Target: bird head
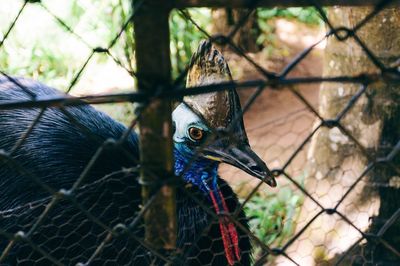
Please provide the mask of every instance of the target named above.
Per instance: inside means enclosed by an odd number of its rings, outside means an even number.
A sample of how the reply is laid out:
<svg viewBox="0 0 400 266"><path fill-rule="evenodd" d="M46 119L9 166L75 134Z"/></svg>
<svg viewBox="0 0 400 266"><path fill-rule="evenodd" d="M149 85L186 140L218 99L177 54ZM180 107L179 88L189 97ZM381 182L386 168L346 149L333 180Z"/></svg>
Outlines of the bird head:
<svg viewBox="0 0 400 266"><path fill-rule="evenodd" d="M238 95L235 90L225 90L221 91L183 97L183 102L173 111L173 121L175 129L174 136L174 142L176 147L188 157L193 156L197 156L216 163L224 162L243 170L249 174L263 180L272 187L276 186L275 180L271 173L263 161L250 147L244 126L241 107ZM193 54L189 68L187 78L187 88L212 84L216 84L233 80L227 63L221 53L208 41L202 41L199 46L197 51Z"/></svg>

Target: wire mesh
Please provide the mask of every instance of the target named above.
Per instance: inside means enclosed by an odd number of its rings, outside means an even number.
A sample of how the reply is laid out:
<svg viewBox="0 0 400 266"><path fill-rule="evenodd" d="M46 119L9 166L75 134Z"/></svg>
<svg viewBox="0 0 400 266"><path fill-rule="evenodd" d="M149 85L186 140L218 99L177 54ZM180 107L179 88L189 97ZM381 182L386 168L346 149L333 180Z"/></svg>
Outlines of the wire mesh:
<svg viewBox="0 0 400 266"><path fill-rule="evenodd" d="M400 208L392 205L398 198L399 153L400 145L395 114L383 125L382 117L388 109L396 114L398 108L400 75L397 55L389 62L383 62L368 43L357 35L361 31L374 26L385 8L390 7L391 1L381 1L368 11L362 20L351 26L335 25L317 0L308 3L316 9L328 29L322 40L309 46L282 65L281 69L268 68L258 59L245 52L235 41L235 37L256 11L259 1L249 1L247 9L226 34L212 35L198 24L189 9L177 9L180 16L200 31L211 44L223 48L228 57L246 62L254 78L201 85L186 89L184 82L191 65L179 73L168 90L155 90L154 94L134 92L73 97L31 80L14 77L1 68L0 89L0 172L2 188L0 219L0 265L87 265L91 264L152 265L164 264L189 265L259 265L366 264L397 265L400 259L398 235ZM159 191L167 184L176 186L178 230L176 248L172 253L159 250L146 241L143 217L153 203L154 195L144 205L141 198L141 185L138 179L140 169L151 175L157 175L139 164L138 139L134 131L137 121L152 102L159 100L181 103L193 95L238 90L244 107L235 114L226 130L222 131L203 118L202 123L209 129L211 135L198 146L179 173L181 179L195 168L204 154L204 150L218 142L237 138L237 125L245 118L251 145L271 169L271 174L278 180L278 189L272 190L265 186L266 180L252 180L239 185L234 182L250 180L239 171L224 167L219 173L229 181L217 178L222 203L214 204L213 194L207 196L195 181L179 182L169 176L155 185ZM64 87L67 94L73 90L96 55L104 55L136 80L136 68L131 62L132 50L123 55L112 52L114 45L128 41L132 19L141 9L142 2L137 0L116 33L101 46L93 45L44 1L21 1L21 6L1 36L0 49L4 50L11 35L29 8L33 6L53 19L57 27L86 47L88 54ZM335 61L324 59L337 75L321 75L297 76L293 73L316 48L319 43L326 40L352 44L348 47L357 47L377 71L373 72L339 71ZM119 103L135 103L134 116L127 128L92 108L88 104ZM270 202L284 202L292 211L280 214ZM269 228L265 220L280 219L279 224ZM186 108L202 118L198 110L186 102ZM309 90L319 90L317 85L321 85L319 100ZM211 163L201 171L207 171L215 165ZM267 96L272 107L264 106ZM274 110L286 109L273 117Z"/></svg>

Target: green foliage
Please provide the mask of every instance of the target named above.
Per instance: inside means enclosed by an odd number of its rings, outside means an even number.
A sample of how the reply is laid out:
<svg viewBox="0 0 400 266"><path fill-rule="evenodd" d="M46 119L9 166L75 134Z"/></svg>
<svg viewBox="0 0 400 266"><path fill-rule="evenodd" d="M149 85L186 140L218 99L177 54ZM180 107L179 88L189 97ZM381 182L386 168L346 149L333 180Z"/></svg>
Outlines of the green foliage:
<svg viewBox="0 0 400 266"><path fill-rule="evenodd" d="M276 41L275 28L274 19L279 18L291 19L311 26L319 26L323 24L323 20L321 19L320 15L316 9L312 7L277 8L278 7L270 9L271 8L261 8L257 9L258 25L261 30L261 34L257 37L257 44L261 45L265 47L267 53L270 54L279 50L279 46Z"/></svg>
<svg viewBox="0 0 400 266"><path fill-rule="evenodd" d="M245 206L245 210L246 214L249 218L249 223L251 231L254 232L257 237L267 245L279 246L293 234L295 227L295 219L303 200L302 196L297 195L289 187L282 187L276 194L264 195L258 193L254 196L251 199Z"/></svg>
<svg viewBox="0 0 400 266"><path fill-rule="evenodd" d="M26 47L23 56L9 56L10 54L17 53L23 47L17 45L10 49L10 48L6 46L0 55L0 68L6 70L6 73L10 73L14 75L31 77L51 82L56 85L59 81L66 87L66 80L71 79L73 74L68 65L60 62L65 62L72 59L67 57L69 56L54 50L54 48L43 49L40 45L35 45L32 47ZM62 81L58 80L62 75Z"/></svg>
<svg viewBox="0 0 400 266"><path fill-rule="evenodd" d="M14 75L38 78L51 85L63 88L68 87L68 82L81 67L90 50L80 39L70 34L37 3L28 6L0 51L0 68ZM92 47L107 47L120 30L121 26L129 17L131 6L131 1L121 0L89 1L83 0L60 1L42 0L43 4ZM192 53L196 48L200 40L206 37L194 24L183 16L181 12L187 12L199 26L209 32L212 21L210 9L198 8L183 11L175 10L170 15L171 43L171 58L173 69L173 76L175 77L184 70L188 63ZM317 12L312 8L279 8L267 9L258 9L259 24L263 32L258 39L259 43L272 43L274 39L273 28L268 22L270 18L279 17L292 18L308 24L317 24L321 21ZM134 34L132 25L129 25L126 31L112 49L112 53L130 70L134 70ZM0 11L0 33L5 33L13 18L24 1L17 1ZM95 63L104 63L105 57L95 57Z"/></svg>
<svg viewBox="0 0 400 266"><path fill-rule="evenodd" d="M188 63L192 53L196 48L200 40L207 37L190 21L185 18L181 13L186 11L201 28L210 33L209 29L212 24L211 10L204 8L197 8L195 9L188 9L183 11L175 10L171 13L170 19L171 41L170 45L171 49L171 58L173 69L173 76L175 77L184 70ZM261 8L257 10L258 22L260 28L262 32L257 40L258 44L274 43L275 37L273 33L273 25L269 23L271 18L280 17L294 19L310 25L318 25L322 23L319 13L312 7L308 7L306 8L275 8L271 9ZM268 47L273 49L274 45Z"/></svg>
<svg viewBox="0 0 400 266"><path fill-rule="evenodd" d="M120 30L122 25L128 18L130 11L129 1L121 0L89 1L80 0L60 1L42 0L43 5L66 24L61 24L38 3L28 5L3 45L0 50L0 68L10 74L18 76L32 77L55 87L66 89L74 76L79 70L90 53L92 48L99 47L107 47ZM126 32L112 50L116 57L121 58L127 67L131 67L131 60L133 53L133 29L130 25ZM1 3L0 14L0 41L24 1L16 1L8 4ZM106 57L96 56L92 62L96 64L104 63ZM74 31L79 37L69 33L67 27Z"/></svg>
<svg viewBox="0 0 400 266"><path fill-rule="evenodd" d="M199 8L198 9L186 10L183 11L177 10L172 11L170 18L170 31L171 40L170 44L172 65L173 69L173 76L176 77L185 70L188 64L192 54L196 49L200 40L207 37L200 31L196 27L193 23L185 18L182 14L182 12L186 12L202 29L206 30L211 24L211 12L209 9Z"/></svg>
<svg viewBox="0 0 400 266"><path fill-rule="evenodd" d="M318 12L315 8L311 7L307 7L303 8L302 7L282 8L276 8L271 9L261 8L257 10L257 14L259 19L264 21L273 18L281 17L284 18L295 19L301 22L312 25L318 25L322 23L322 20Z"/></svg>

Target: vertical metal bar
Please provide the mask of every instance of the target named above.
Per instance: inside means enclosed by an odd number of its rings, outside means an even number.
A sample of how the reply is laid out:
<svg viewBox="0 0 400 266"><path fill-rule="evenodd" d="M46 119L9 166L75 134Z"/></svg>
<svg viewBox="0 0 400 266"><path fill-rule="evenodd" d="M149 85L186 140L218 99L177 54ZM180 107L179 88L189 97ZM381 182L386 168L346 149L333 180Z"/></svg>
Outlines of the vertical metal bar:
<svg viewBox="0 0 400 266"><path fill-rule="evenodd" d="M149 244L158 249L171 250L175 248L177 232L175 190L173 186L166 184L159 189L159 184L167 178L173 178L172 126L171 119L171 101L152 100L146 108L139 121L140 133L141 177L143 200L145 204L151 196L155 195L154 201L149 207L144 216L145 230L145 239ZM134 24L136 51L136 56L138 87L140 91L152 94L169 88L171 83L171 66L169 45L169 25L168 20L170 9L168 1L160 0L144 0L133 20ZM133 0L134 6L140 0Z"/></svg>

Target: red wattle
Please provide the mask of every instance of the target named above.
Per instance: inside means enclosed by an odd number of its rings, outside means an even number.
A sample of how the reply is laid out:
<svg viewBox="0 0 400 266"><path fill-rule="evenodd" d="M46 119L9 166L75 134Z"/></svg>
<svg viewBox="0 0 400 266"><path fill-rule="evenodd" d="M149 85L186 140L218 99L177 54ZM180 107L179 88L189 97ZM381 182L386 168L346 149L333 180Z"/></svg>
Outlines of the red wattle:
<svg viewBox="0 0 400 266"><path fill-rule="evenodd" d="M239 240L237 231L233 223L228 220L229 219L225 217L226 221L227 219L229 223L228 225L230 236L233 243L236 257L239 262L241 257L240 255L240 251L238 242ZM229 213L229 210L227 206L221 191L218 191L219 194L222 202L223 207L226 213Z"/></svg>
<svg viewBox="0 0 400 266"><path fill-rule="evenodd" d="M222 217L219 221L220 230L223 242L226 257L229 265L233 266L235 263L240 261L240 251L238 241L238 234L234 225L227 217ZM213 191L210 191L210 196L216 212L218 214L222 213L221 212ZM218 189L218 193L221 200L223 211L229 214L229 210L222 194Z"/></svg>

